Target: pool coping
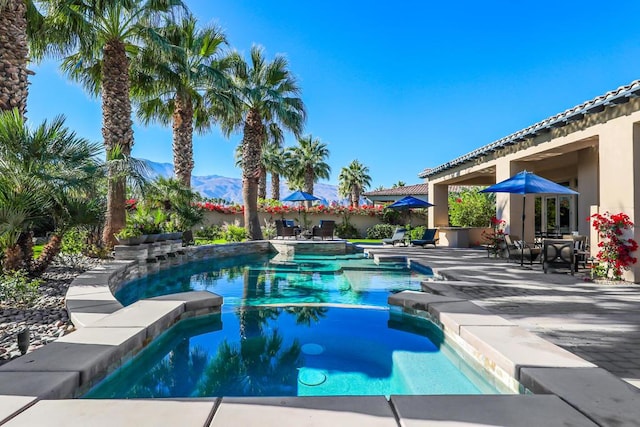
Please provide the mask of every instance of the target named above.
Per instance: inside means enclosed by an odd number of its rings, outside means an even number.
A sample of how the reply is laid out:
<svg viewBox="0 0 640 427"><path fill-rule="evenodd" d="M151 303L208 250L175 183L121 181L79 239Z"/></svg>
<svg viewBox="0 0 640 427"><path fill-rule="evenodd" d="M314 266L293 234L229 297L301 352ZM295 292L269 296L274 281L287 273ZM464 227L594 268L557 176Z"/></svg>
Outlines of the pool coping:
<svg viewBox="0 0 640 427"><path fill-rule="evenodd" d="M506 417L519 407L512 398L527 399L528 405L548 407L537 416L556 416L554 423L564 418L586 417L581 425L588 425L587 417L597 425L634 425L640 417L640 396L631 386L604 370L472 303L444 282L424 281L422 285L424 292L406 291L389 296L389 303L411 314L428 318L441 327L446 335L503 380L510 376L536 395L554 395L554 399L531 399L528 395L503 396L392 396L389 401L355 396L330 398L214 399L206 420L217 426L229 413L241 418L243 412L239 409L251 404L257 424L261 411L289 412L301 406L310 415L340 408L342 416L370 416L378 410L387 415L376 415L376 421L386 420L391 413L394 423L406 425L421 421L421 408L433 402L464 402L470 412L475 402L484 402L482 406L496 406L495 413ZM44 347L0 367L0 425L9 420L26 422L40 415L42 408L64 406L67 400L131 358L158 335L183 318L219 311L223 298L207 292L192 292L143 300L124 308L112 296L121 284L155 271L195 260L270 250L269 241L242 243L222 246L185 248L184 255L150 266L138 261L115 261L85 273L72 282L67 295L67 309L78 330ZM451 407L451 420L460 415L460 406ZM405 262L429 267L407 255ZM84 407L82 403L70 403L71 406ZM103 401L119 406L117 401ZM163 400L150 405L161 405ZM169 399L173 402L185 399Z"/></svg>

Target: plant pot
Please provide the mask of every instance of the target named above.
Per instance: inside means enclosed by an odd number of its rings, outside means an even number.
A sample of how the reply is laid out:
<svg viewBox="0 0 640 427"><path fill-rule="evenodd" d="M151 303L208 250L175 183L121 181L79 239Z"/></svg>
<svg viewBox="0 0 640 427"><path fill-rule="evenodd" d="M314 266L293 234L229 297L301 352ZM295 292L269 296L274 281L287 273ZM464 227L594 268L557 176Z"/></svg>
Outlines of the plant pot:
<svg viewBox="0 0 640 427"><path fill-rule="evenodd" d="M137 237L121 238L116 237L117 240L119 244L124 245L130 246L133 245L138 245L144 242L145 240L145 236L135 236Z"/></svg>
<svg viewBox="0 0 640 427"><path fill-rule="evenodd" d="M146 240L145 238L144 243L153 243L157 241L159 236L161 236L158 234L150 234L146 235Z"/></svg>

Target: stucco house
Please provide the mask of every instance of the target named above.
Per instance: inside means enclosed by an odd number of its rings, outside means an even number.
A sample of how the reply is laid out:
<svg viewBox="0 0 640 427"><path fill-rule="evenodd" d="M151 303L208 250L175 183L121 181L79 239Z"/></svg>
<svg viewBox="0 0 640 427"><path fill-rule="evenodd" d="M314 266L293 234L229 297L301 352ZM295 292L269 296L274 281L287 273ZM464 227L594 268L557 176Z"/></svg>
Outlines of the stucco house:
<svg viewBox="0 0 640 427"><path fill-rule="evenodd" d="M635 213L635 203L640 201L640 79L604 94L475 150L441 165L423 170L419 175L428 184L429 201L435 205L429 212L429 226L448 226L447 194L449 186L477 185L487 186L503 180L525 169L579 192L578 196L547 195L543 196L527 195L525 240L532 241L536 231L566 233L575 232L590 236L593 250L598 239L587 218L595 212L626 213L634 223L640 225L640 209ZM522 196L499 193L497 197L497 216L507 221L507 230L514 226L514 233L519 234L522 212ZM640 283L640 263L636 265L624 278ZM640 241L640 227L635 227L632 238Z"/></svg>

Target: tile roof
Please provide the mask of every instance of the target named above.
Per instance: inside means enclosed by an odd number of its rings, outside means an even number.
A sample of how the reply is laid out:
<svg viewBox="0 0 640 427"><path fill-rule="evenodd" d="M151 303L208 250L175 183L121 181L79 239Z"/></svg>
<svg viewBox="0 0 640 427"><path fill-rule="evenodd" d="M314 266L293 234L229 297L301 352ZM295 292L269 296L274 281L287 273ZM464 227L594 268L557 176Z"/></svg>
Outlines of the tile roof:
<svg viewBox="0 0 640 427"><path fill-rule="evenodd" d="M370 192L363 193L363 196L393 196L420 195L428 195L428 184L423 183L415 185L398 187L386 189L370 191Z"/></svg>
<svg viewBox="0 0 640 427"><path fill-rule="evenodd" d="M628 102L630 98L640 97L640 80L636 80L631 83L592 99L521 130L477 149L473 151L434 168L426 168L417 175L421 178L426 178L442 172L476 158L499 149L522 142L539 134L548 132L553 128L561 127L571 122L582 119L585 115L602 112L607 106L615 106Z"/></svg>

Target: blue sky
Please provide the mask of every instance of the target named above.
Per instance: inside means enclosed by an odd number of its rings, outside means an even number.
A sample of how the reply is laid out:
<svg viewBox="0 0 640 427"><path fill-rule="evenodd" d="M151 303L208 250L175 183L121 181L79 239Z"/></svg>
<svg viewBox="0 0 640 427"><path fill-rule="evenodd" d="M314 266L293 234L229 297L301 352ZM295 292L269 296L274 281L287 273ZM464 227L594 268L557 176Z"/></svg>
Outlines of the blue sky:
<svg viewBox="0 0 640 427"><path fill-rule="evenodd" d="M340 169L356 159L369 167L373 186L388 186L400 180L410 184L420 183L417 174L426 167L433 167L603 93L640 78L640 32L633 19L640 13L640 2L550 1L431 2L419 0L399 2L374 2L361 0L304 2L289 0L186 0L189 7L202 23L216 23L223 27L233 48L246 55L253 43L264 46L268 57L284 53L299 81L308 115L305 131L320 139L330 147L331 183L336 183ZM67 117L67 125L83 136L100 142L101 113L99 100L89 98L79 85L61 75L54 60L31 66L37 73L31 80L28 116L32 124L61 113ZM241 137L239 133L226 140L216 128L208 134L194 138L195 175L241 176L234 164L233 152ZM134 156L160 162L171 162L171 129L155 126L135 128ZM293 136L287 136L287 146L294 143Z"/></svg>

